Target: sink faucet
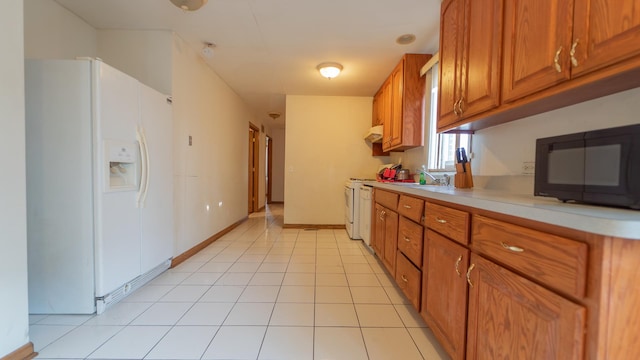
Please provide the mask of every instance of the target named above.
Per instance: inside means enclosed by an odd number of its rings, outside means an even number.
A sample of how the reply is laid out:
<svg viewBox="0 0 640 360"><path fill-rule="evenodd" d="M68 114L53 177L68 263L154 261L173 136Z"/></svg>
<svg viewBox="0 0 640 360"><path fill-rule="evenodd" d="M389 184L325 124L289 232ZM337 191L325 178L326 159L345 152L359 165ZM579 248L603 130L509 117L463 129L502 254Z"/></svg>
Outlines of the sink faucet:
<svg viewBox="0 0 640 360"><path fill-rule="evenodd" d="M429 177L432 181L433 184L440 184L440 179L437 178L428 172L426 171L424 171L425 176Z"/></svg>
<svg viewBox="0 0 640 360"><path fill-rule="evenodd" d="M437 178L431 174L427 171L427 168L424 164L421 169L417 170L417 172L422 174L430 178L432 182L430 183L438 185L441 183L440 179Z"/></svg>

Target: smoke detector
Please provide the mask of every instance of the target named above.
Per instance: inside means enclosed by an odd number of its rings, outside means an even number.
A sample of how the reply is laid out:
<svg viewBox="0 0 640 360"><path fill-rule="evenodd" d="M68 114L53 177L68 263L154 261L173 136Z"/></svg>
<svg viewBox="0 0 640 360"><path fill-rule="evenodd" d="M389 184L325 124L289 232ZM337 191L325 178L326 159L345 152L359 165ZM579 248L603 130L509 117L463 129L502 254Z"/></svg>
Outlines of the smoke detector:
<svg viewBox="0 0 640 360"><path fill-rule="evenodd" d="M204 42L204 45L201 51L202 55L206 58L212 58L214 54L214 48L217 46L213 43L209 42Z"/></svg>
<svg viewBox="0 0 640 360"><path fill-rule="evenodd" d="M281 113L277 112L269 112L267 115L273 119L274 120L275 120L281 116Z"/></svg>

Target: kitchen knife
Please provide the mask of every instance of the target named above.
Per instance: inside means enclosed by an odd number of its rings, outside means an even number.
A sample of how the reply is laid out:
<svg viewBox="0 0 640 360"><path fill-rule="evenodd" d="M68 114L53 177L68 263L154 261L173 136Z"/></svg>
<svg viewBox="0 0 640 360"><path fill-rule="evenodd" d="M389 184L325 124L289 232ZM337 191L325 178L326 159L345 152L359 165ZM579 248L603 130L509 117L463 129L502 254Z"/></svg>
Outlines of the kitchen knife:
<svg viewBox="0 0 640 360"><path fill-rule="evenodd" d="M456 151L456 159L458 163L462 164L463 172L466 172L466 168L465 164L469 161L468 160L466 153L466 150L463 148L457 148Z"/></svg>

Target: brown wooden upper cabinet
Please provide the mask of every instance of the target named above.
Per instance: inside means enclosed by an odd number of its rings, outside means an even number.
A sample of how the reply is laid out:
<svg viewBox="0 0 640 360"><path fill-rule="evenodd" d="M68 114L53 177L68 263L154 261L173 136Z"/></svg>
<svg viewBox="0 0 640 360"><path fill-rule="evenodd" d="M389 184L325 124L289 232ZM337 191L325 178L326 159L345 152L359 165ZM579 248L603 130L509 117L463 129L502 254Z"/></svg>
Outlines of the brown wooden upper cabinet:
<svg viewBox="0 0 640 360"><path fill-rule="evenodd" d="M571 58L572 66L572 76L581 75L607 66L640 54L640 0L576 0L574 10L573 43L569 53ZM571 55L573 49L575 55Z"/></svg>
<svg viewBox="0 0 640 360"><path fill-rule="evenodd" d="M420 75L420 69L432 56L427 54L405 54L401 60L384 82L374 99L374 113L378 113L376 124L376 115L374 115L374 125L382 123L383 127L382 149L386 152L391 150L400 151L423 145L423 110L422 106L425 92L425 84Z"/></svg>
<svg viewBox="0 0 640 360"><path fill-rule="evenodd" d="M474 1L464 0L445 0L442 5L441 17L440 64L440 78L439 115L438 129L496 107L500 104L500 76L503 0Z"/></svg>
<svg viewBox="0 0 640 360"><path fill-rule="evenodd" d="M602 68L640 53L640 0L580 0L566 1L544 0L515 0L505 2L505 20L503 100L507 102L515 100L580 75Z"/></svg>
<svg viewBox="0 0 640 360"><path fill-rule="evenodd" d="M503 102L509 102L560 83L570 78L569 55L572 39L573 0L564 1L550 0L514 0L505 2L505 27L504 50L503 85Z"/></svg>
<svg viewBox="0 0 640 360"><path fill-rule="evenodd" d="M640 86L640 0L488 0L483 2L467 0L444 0L441 7L440 89L438 131L457 130L477 130L617 92Z"/></svg>

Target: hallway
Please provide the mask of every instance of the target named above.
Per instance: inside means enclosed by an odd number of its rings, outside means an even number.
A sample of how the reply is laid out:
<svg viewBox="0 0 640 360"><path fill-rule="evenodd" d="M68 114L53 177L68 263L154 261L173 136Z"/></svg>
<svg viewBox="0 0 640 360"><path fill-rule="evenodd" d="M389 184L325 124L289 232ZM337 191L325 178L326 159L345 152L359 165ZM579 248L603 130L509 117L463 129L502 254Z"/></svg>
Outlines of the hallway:
<svg viewBox="0 0 640 360"><path fill-rule="evenodd" d="M425 359L434 360L447 358L420 317L385 273L382 267L361 241L350 240L344 230L312 230L282 229L283 205L270 205L266 211L252 214L244 223L177 267L166 272L100 315L30 315L30 335L40 359L347 359Z"/></svg>

